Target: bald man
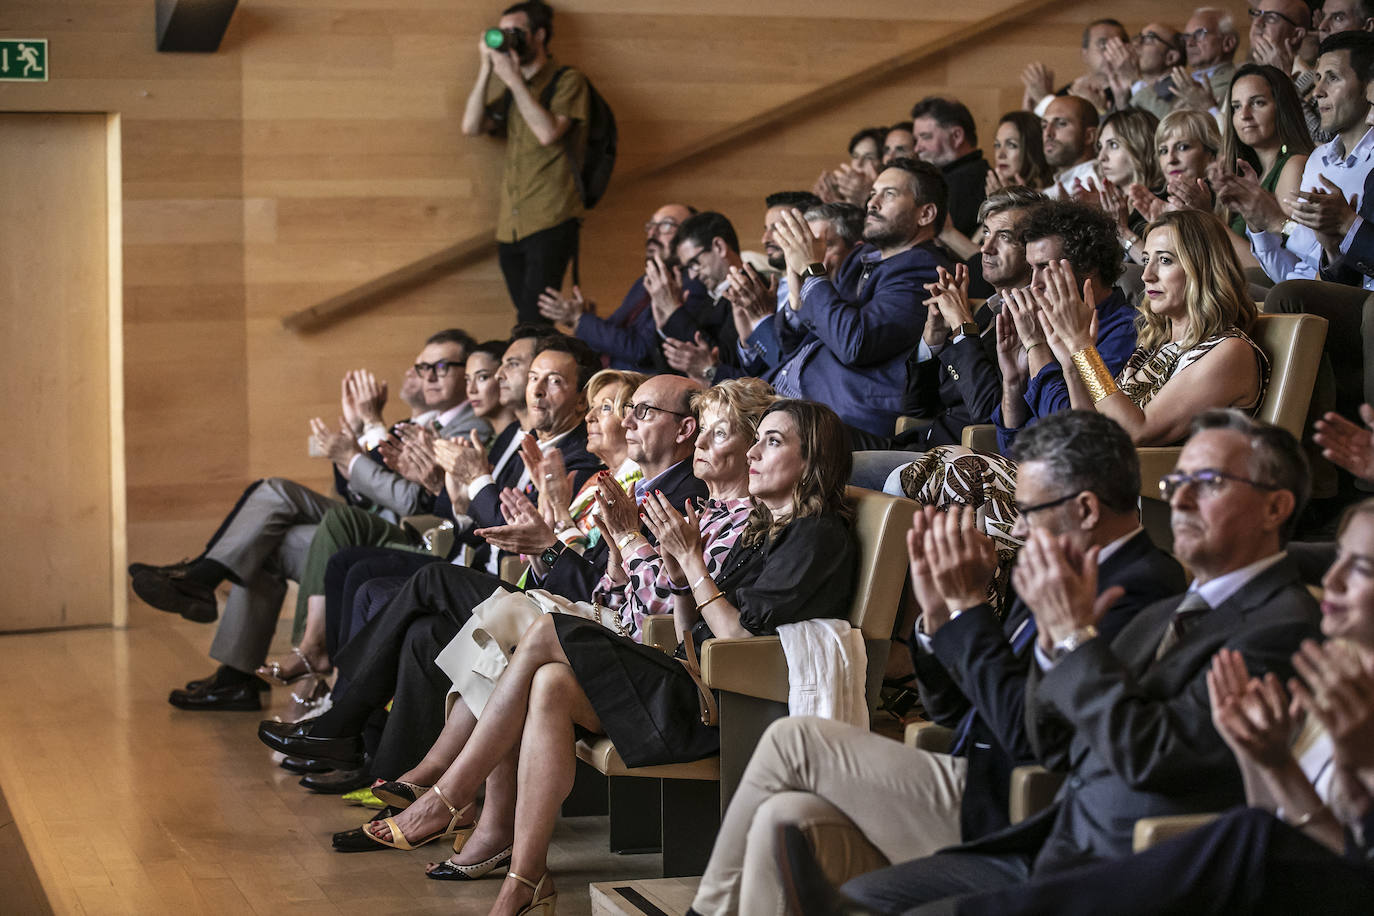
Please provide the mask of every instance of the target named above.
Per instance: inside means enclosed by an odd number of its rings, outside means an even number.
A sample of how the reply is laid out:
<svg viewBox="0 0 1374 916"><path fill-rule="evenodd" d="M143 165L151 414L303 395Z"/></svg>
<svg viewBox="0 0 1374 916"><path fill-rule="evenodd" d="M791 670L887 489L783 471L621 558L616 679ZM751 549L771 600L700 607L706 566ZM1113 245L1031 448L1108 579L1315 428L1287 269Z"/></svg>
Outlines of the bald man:
<svg viewBox="0 0 1374 916"><path fill-rule="evenodd" d="M557 290L548 288L539 300L540 312L544 317L573 329L573 334L607 357L611 368L652 373L668 371L650 305L650 298L641 275L625 295L619 308L606 319L593 314L577 287L573 289L571 298L565 297ZM669 262L675 249L674 242L679 228L696 210L683 204L669 203L656 210L645 224L645 260L658 256ZM709 305L710 300L704 287L684 275L683 288L688 308L693 311Z"/></svg>
<svg viewBox="0 0 1374 916"><path fill-rule="evenodd" d="M1055 181L1044 193L1055 200L1065 191L1070 190L1075 180L1085 181L1092 174L1095 162L1098 121L1097 110L1091 102L1078 96L1067 95L1056 97L1045 110L1042 119L1043 147L1047 162L1055 171Z"/></svg>

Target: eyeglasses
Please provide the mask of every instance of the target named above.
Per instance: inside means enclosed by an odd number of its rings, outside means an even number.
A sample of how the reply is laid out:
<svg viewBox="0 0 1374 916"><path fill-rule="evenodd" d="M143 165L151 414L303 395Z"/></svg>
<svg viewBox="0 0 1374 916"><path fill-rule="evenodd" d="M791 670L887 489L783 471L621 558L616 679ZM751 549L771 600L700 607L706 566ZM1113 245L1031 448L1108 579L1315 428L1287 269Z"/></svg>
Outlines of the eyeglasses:
<svg viewBox="0 0 1374 916"><path fill-rule="evenodd" d="M458 361L441 360L433 363L422 362L414 364L413 368L417 375L424 379L432 374L437 378L446 378L453 369L462 365Z"/></svg>
<svg viewBox="0 0 1374 916"><path fill-rule="evenodd" d="M1262 11L1251 7L1248 12L1252 22L1256 20L1262 20L1264 26L1268 27L1277 25L1279 21L1287 22L1295 28L1307 28L1291 18L1277 11L1272 10L1266 11Z"/></svg>
<svg viewBox="0 0 1374 916"><path fill-rule="evenodd" d="M632 414L636 420L642 422L648 419L651 411L655 411L670 414L682 418L690 417L690 414L670 410L646 403L626 403L622 409L622 416L627 417Z"/></svg>
<svg viewBox="0 0 1374 916"><path fill-rule="evenodd" d="M1142 45L1150 43L1156 43L1167 46L1172 46L1172 43L1153 31L1145 31L1138 34L1131 39L1132 43L1138 45Z"/></svg>
<svg viewBox="0 0 1374 916"><path fill-rule="evenodd" d="M1026 517L1038 512L1058 506L1067 502L1078 496L1083 491L1076 491L1059 498L1030 506L1025 506L1015 503L1015 507L1019 516Z"/></svg>
<svg viewBox="0 0 1374 916"><path fill-rule="evenodd" d="M710 250L704 247L684 263L683 266L689 274L693 274L700 269L700 259Z"/></svg>
<svg viewBox="0 0 1374 916"><path fill-rule="evenodd" d="M1181 36L1184 44L1199 44L1209 35L1213 34L1211 30L1205 28L1201 28L1189 33L1182 33Z"/></svg>
<svg viewBox="0 0 1374 916"><path fill-rule="evenodd" d="M1276 491L1280 487L1210 468L1206 468L1191 472L1173 472L1161 478L1159 482L1159 488L1162 499L1169 501L1182 486L1189 484L1196 485L1199 496L1210 497L1219 493L1227 481L1246 484L1257 489L1268 491Z"/></svg>
<svg viewBox="0 0 1374 916"><path fill-rule="evenodd" d="M669 218L656 221L651 220L644 223L644 229L647 234L652 234L665 233L677 229L680 225L679 221Z"/></svg>

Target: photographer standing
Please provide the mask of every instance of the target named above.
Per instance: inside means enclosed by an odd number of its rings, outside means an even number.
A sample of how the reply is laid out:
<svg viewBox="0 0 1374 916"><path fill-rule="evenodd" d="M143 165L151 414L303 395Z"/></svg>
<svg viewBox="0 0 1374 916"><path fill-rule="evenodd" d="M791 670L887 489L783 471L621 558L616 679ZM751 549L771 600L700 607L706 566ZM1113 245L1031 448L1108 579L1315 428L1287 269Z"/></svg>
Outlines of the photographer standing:
<svg viewBox="0 0 1374 916"><path fill-rule="evenodd" d="M480 70L466 105L461 129L469 137L483 133L505 138L507 145L501 187L497 234L500 266L520 321L545 323L536 302L546 287L561 288L564 271L576 251L583 206L574 178L575 158L580 159L585 146L590 100L589 86L583 74L572 68L559 68L547 50L552 34L552 9L541 0L531 0L508 7L499 21L500 37L489 30L479 40ZM507 88L494 102L486 102L492 74Z"/></svg>

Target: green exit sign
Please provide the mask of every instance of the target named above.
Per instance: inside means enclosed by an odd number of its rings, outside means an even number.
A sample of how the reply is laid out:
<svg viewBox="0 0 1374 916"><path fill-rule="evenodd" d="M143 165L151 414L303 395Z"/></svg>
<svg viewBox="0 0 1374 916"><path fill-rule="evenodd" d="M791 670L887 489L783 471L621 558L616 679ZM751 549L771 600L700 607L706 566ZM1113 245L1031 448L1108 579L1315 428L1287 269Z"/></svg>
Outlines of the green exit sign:
<svg viewBox="0 0 1374 916"><path fill-rule="evenodd" d="M0 39L0 81L48 81L48 48L46 39Z"/></svg>

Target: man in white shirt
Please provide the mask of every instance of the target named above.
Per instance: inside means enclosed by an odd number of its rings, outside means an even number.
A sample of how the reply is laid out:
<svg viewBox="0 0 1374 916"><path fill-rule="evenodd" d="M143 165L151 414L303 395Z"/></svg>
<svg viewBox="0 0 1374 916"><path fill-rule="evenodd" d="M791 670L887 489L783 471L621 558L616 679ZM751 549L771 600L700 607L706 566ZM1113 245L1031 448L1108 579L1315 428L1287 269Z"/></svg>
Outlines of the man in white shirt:
<svg viewBox="0 0 1374 916"><path fill-rule="evenodd" d="M1055 171L1055 180L1044 193L1052 199L1057 199L1072 188L1076 180L1086 184L1095 167L1098 114L1092 102L1074 95L1056 96L1044 111L1042 122L1043 148L1047 162Z"/></svg>

